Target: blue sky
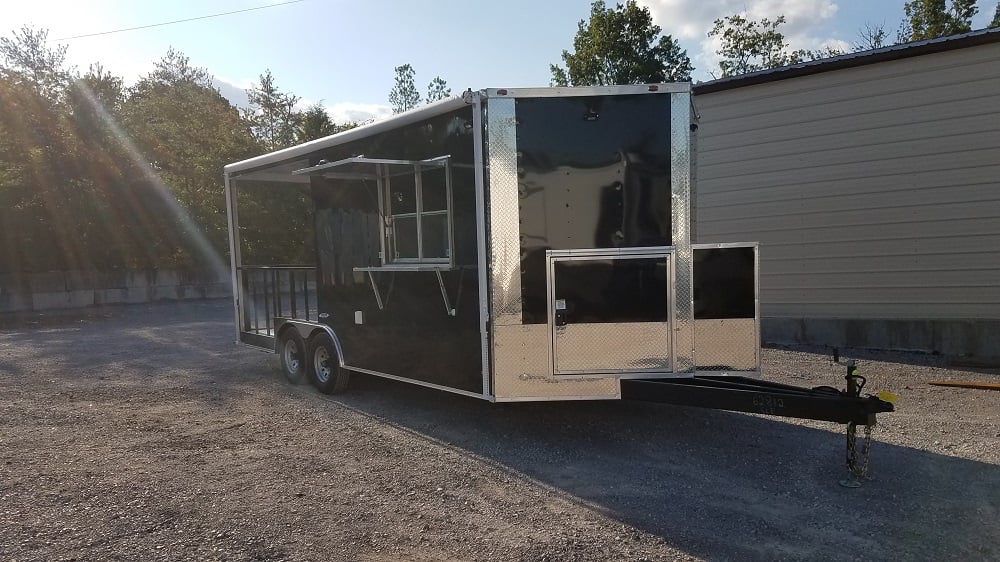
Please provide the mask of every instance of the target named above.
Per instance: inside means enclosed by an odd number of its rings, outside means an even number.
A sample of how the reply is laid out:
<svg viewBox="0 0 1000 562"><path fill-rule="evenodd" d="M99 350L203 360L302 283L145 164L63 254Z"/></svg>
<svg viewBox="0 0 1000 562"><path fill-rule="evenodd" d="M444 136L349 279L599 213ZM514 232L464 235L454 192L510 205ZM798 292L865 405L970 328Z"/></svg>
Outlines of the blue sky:
<svg viewBox="0 0 1000 562"><path fill-rule="evenodd" d="M336 120L357 119L388 113L387 96L393 82L393 67L405 63L413 64L421 91L437 74L446 79L454 94L467 88L541 86L549 84L549 63L560 62L560 52L571 47L577 23L590 12L588 0L504 0L500 2L474 2L455 0L308 0L215 18L85 38L68 37L275 4L288 0L92 0L85 2L30 0L2 3L1 33L6 35L25 24L49 30L52 42L68 45L68 61L83 71L95 60L130 84L146 73L171 45L214 74L221 91L236 102L266 68L271 70L280 89L302 96L304 104L322 101ZM652 11L656 23L681 42L696 66L695 80L708 80L715 65L714 46L705 36L714 19L745 10L753 17L785 15L788 22L783 30L793 49L850 45L866 23L884 24L893 36L902 18L904 0L639 0ZM976 27L984 27L992 15L997 0L980 0Z"/></svg>

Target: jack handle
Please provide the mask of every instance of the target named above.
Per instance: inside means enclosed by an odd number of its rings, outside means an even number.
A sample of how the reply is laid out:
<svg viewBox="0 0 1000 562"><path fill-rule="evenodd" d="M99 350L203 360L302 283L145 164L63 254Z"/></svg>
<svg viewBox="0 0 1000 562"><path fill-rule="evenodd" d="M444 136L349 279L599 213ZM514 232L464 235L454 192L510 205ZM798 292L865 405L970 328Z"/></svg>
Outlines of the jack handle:
<svg viewBox="0 0 1000 562"><path fill-rule="evenodd" d="M845 380L846 380L846 393L851 396L860 397L861 392L867 382L865 377L858 374L857 363L854 359L848 359L842 362L840 360L839 348L834 347L833 358L834 363L845 366L846 370Z"/></svg>

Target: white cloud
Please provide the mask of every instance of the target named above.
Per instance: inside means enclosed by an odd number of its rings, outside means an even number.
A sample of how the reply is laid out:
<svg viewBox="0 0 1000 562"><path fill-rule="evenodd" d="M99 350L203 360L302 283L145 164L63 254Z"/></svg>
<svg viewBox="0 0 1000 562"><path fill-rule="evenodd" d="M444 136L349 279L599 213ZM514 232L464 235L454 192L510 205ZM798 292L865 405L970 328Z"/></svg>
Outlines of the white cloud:
<svg viewBox="0 0 1000 562"><path fill-rule="evenodd" d="M220 90L221 95L230 101L234 105L241 108L248 108L249 102L246 90L252 88L254 84L252 81L243 81L243 83L214 76L213 78L212 85Z"/></svg>
<svg viewBox="0 0 1000 562"><path fill-rule="evenodd" d="M347 101L330 104L321 99L319 103L323 105L331 119L334 123L341 124L350 122L361 123L386 117L392 114L391 106L380 104L352 102ZM243 108L249 107L248 97L245 91L254 87L257 83L252 80L237 81L215 76L213 80L213 86L219 89L221 94L232 103L238 107ZM301 98L294 108L299 111L303 111L318 102L311 99Z"/></svg>
<svg viewBox="0 0 1000 562"><path fill-rule="evenodd" d="M332 120L336 123L354 122L361 123L367 121L380 119L388 116L392 114L391 107L387 105L367 103L343 102L339 102L326 106Z"/></svg>
<svg viewBox="0 0 1000 562"><path fill-rule="evenodd" d="M839 11L837 3L831 0L716 0L711 2L703 0L640 0L640 4L646 5L650 9L655 23L661 27L666 34L670 34L686 48L696 68L694 79L706 80L711 79L710 72L718 69L719 56L714 52L720 47L718 39L706 36L713 26L714 20L738 13L745 13L752 19L768 18L773 19L781 15L785 15L786 23L780 28L791 49L819 49L825 47L849 47L847 43L837 38L828 36L825 30Z"/></svg>
<svg viewBox="0 0 1000 562"><path fill-rule="evenodd" d="M326 109L329 116L334 123L341 124L350 122L363 123L372 120L377 120L392 115L391 106L382 104L351 102L346 101L330 104L321 100L320 102ZM296 106L298 110L303 110L317 102L311 100L303 99Z"/></svg>

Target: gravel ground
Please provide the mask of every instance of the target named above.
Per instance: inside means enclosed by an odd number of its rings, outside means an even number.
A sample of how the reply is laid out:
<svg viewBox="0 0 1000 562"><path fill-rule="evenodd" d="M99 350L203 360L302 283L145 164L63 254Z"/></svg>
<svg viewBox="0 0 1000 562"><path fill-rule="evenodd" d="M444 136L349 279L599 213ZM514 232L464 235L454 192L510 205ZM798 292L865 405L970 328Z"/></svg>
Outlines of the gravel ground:
<svg viewBox="0 0 1000 562"><path fill-rule="evenodd" d="M998 373L946 369L939 358L909 354L855 353L871 387L900 393L898 412L881 416L872 455L873 480L858 489L842 488L844 441L841 425L662 405L614 402L493 404L375 378L355 376L350 393L332 398L283 383L273 356L232 344L229 303L210 301L170 305L139 305L79 313L0 318L0 560L645 560L854 559L1000 560L1000 392L927 386L928 379L1000 381ZM801 350L769 349L764 352L764 377L800 385L842 385L841 370L826 356Z"/></svg>

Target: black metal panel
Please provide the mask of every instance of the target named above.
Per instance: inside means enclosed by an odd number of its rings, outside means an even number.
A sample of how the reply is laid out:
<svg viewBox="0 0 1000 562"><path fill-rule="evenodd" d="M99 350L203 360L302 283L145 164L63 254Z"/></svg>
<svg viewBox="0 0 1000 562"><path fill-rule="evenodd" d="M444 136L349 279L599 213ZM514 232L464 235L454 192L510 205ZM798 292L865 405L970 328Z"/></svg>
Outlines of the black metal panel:
<svg viewBox="0 0 1000 562"><path fill-rule="evenodd" d="M805 419L811 419L865 425L874 422L877 413L894 411L893 405L874 397L859 397L824 387L816 389L804 388L742 377L705 377L647 380L621 380L621 394L623 399L657 402Z"/></svg>
<svg viewBox="0 0 1000 562"><path fill-rule="evenodd" d="M455 259L460 269L441 273L451 306L456 309L456 316L448 315L437 276L434 271L373 272L384 307L380 310L367 273L353 269L380 265L380 220L376 181L312 178L312 191L316 206L317 247L319 268L319 311L330 315L320 320L330 325L341 341L348 365L479 393L483 391L482 384L478 293L472 119L471 107L311 155L311 166L321 159L332 161L359 155L374 158L418 160L450 154L452 164ZM440 206L439 172L431 172L426 179L431 185L425 193L425 204ZM391 178L393 191L404 186L403 175ZM361 311L362 324L355 324L355 312ZM435 229L434 223L425 227L425 235ZM424 249L441 245L438 240ZM406 212L401 206L392 212Z"/></svg>
<svg viewBox="0 0 1000 562"><path fill-rule="evenodd" d="M525 324L546 323L545 250L557 249L663 246L671 244L670 127L670 96L663 95L613 96L548 98L521 98L516 101L520 213L520 234L522 253L522 312Z"/></svg>
<svg viewBox="0 0 1000 562"><path fill-rule="evenodd" d="M751 247L731 247L729 248L695 248L693 252L694 264L693 285L694 319L755 318L756 298L755 250Z"/></svg>

